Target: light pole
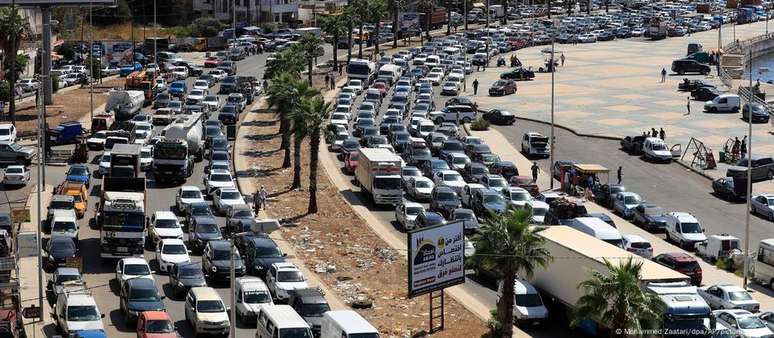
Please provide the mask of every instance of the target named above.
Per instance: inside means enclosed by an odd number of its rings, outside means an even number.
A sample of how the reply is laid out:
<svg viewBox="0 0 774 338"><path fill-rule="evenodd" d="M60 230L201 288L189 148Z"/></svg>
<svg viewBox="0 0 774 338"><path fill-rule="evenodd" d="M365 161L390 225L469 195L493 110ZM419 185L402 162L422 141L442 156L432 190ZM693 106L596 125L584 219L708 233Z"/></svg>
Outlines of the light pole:
<svg viewBox="0 0 774 338"><path fill-rule="evenodd" d="M751 171L752 167L751 163L752 153L752 109L753 91L752 78L753 74L752 69L752 49L750 47L748 59L749 85L749 89L747 101L749 114L748 118L747 153L747 169L746 192L746 211L745 228L744 249L745 255L743 279L743 288L747 289L749 270L749 263L750 253L749 240L750 234L751 194L752 190Z"/></svg>
<svg viewBox="0 0 774 338"><path fill-rule="evenodd" d="M39 308L43 310L43 273L42 240L42 228L43 226L41 214L42 216L41 195L44 188L45 190L44 174L41 170L44 166L41 159L44 155L42 145L46 136L45 127L44 112L45 108L44 91L42 84L38 89L36 103L38 106L38 119L39 123L38 140L38 151L37 162L38 170L36 171L37 185L36 191L38 222L37 232L38 260L38 290L39 296L38 298ZM44 80L46 75L42 75L40 80Z"/></svg>
<svg viewBox="0 0 774 338"><path fill-rule="evenodd" d="M557 24L558 20L554 20L551 45L550 61L551 77L551 115L550 119L551 123L550 136L550 160L549 164L550 168L550 189L554 189L554 177L553 168L555 148L554 118L555 106L555 63L554 59L555 55L555 40L557 29Z"/></svg>
<svg viewBox="0 0 774 338"><path fill-rule="evenodd" d="M230 299L231 306L230 337L232 338L236 338L236 310L235 283L235 258L236 250L233 239L230 239Z"/></svg>
<svg viewBox="0 0 774 338"><path fill-rule="evenodd" d="M156 66L156 68L153 73L153 82L151 85L151 94L153 94L153 90L155 86L158 86L156 82L158 73L161 69L161 68L158 62L157 53L157 41L158 37L157 26L157 1L153 0L154 12L154 35L153 42L154 40L153 60Z"/></svg>
<svg viewBox="0 0 774 338"><path fill-rule="evenodd" d="M91 121L93 121L94 115L94 108L93 85L93 81L94 73L93 62L94 58L93 51L94 40L93 35L93 4L91 0L90 0L89 7L89 21L90 25L89 36L90 40L89 47L89 82L90 108L90 115Z"/></svg>

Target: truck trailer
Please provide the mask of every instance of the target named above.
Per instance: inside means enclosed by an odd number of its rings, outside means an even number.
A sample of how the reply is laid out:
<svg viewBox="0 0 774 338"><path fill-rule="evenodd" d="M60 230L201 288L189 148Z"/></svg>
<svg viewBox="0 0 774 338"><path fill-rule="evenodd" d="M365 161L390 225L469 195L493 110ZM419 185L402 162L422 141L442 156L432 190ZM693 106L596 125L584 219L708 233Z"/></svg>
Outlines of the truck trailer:
<svg viewBox="0 0 774 338"><path fill-rule="evenodd" d="M380 205L396 205L402 202L403 194L401 187L401 172L402 160L398 156L386 149L380 148L361 148L358 165L355 171L356 182L360 185L362 192L372 197L375 204Z"/></svg>
<svg viewBox="0 0 774 338"><path fill-rule="evenodd" d="M115 119L121 121L129 120L140 111L144 104L145 100L145 92L133 90L114 90L110 92L105 108L105 112L114 112Z"/></svg>
<svg viewBox="0 0 774 338"><path fill-rule="evenodd" d="M193 113L195 114L179 116L173 123L169 125L163 130L162 134L166 139L173 140L177 139L187 141L187 154L194 155L197 162L203 159L203 150L204 146L203 139L203 128L202 126L203 114L199 113Z"/></svg>

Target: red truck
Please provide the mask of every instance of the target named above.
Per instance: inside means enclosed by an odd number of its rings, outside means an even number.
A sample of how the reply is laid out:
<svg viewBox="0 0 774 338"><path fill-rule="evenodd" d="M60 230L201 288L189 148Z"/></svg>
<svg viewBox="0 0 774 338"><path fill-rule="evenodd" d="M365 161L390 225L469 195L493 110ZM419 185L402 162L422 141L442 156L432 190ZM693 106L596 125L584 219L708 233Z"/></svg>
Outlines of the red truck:
<svg viewBox="0 0 774 338"><path fill-rule="evenodd" d="M433 8L433 10L425 13L423 24L425 30L429 23L430 29L438 29L447 23L447 16L448 14L445 8Z"/></svg>

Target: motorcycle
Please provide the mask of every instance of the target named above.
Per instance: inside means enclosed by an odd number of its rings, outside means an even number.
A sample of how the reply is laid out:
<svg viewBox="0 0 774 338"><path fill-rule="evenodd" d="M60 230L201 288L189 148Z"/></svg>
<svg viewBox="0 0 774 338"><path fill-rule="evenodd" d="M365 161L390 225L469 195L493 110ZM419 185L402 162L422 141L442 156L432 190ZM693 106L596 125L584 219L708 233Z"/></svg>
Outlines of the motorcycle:
<svg viewBox="0 0 774 338"><path fill-rule="evenodd" d="M505 58L500 57L497 61L497 66L500 67L505 66L506 64L506 63L504 59Z"/></svg>

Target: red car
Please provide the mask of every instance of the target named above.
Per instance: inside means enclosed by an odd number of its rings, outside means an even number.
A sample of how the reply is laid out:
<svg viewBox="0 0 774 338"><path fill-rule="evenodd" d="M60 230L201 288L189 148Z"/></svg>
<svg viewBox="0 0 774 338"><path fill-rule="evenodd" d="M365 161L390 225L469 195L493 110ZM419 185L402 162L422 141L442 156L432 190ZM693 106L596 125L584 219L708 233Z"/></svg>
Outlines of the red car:
<svg viewBox="0 0 774 338"><path fill-rule="evenodd" d="M350 174L354 174L355 171L358 165L359 156L359 152L351 152L345 155L344 163L345 165L344 169L345 173Z"/></svg>
<svg viewBox="0 0 774 338"><path fill-rule="evenodd" d="M654 262L691 277L691 284L698 286L701 284L702 278L702 269L695 258L684 253L678 253L664 253L658 255L652 259Z"/></svg>
<svg viewBox="0 0 774 338"><path fill-rule="evenodd" d="M139 314L137 322L137 338L177 338L178 336L177 332L176 332L174 323L168 313L163 311L146 311Z"/></svg>
<svg viewBox="0 0 774 338"><path fill-rule="evenodd" d="M385 83L381 82L375 82L371 87L379 90L383 98L384 96L385 98L387 91L387 86Z"/></svg>
<svg viewBox="0 0 774 338"><path fill-rule="evenodd" d="M539 193L539 188L532 178L528 176L513 176L510 180L510 185L513 186L522 188L528 191L531 196L537 196Z"/></svg>
<svg viewBox="0 0 774 338"><path fill-rule="evenodd" d="M213 68L217 67L220 63L220 61L217 57L211 56L212 57L208 57L204 62L204 67L209 68Z"/></svg>

